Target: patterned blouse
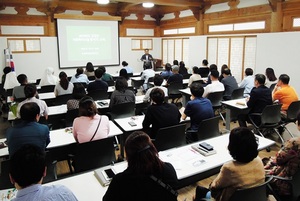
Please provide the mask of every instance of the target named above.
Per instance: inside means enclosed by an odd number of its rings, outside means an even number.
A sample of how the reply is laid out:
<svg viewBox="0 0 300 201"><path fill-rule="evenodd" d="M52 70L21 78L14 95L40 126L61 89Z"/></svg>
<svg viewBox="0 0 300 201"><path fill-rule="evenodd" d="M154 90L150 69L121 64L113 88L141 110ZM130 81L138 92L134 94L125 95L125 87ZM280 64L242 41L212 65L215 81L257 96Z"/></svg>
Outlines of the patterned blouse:
<svg viewBox="0 0 300 201"><path fill-rule="evenodd" d="M67 110L69 110L78 109L79 107L79 102L80 100L75 99L71 99L67 101Z"/></svg>

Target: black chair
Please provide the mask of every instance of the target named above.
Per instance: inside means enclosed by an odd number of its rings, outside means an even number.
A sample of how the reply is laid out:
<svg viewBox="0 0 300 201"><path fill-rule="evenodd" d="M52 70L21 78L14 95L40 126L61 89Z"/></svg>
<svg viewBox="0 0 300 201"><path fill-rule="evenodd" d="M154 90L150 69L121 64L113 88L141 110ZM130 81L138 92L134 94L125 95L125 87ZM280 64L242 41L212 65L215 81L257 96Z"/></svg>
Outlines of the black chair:
<svg viewBox="0 0 300 201"><path fill-rule="evenodd" d="M159 129L156 136L155 140L153 142L155 146L158 151L162 151L168 149L184 145L186 144L186 140L185 131L186 125L184 124L178 124L178 125L162 128Z"/></svg>
<svg viewBox="0 0 300 201"><path fill-rule="evenodd" d="M107 80L109 81L105 81L108 85L109 86L114 86L115 85L115 81L113 80Z"/></svg>
<svg viewBox="0 0 300 201"><path fill-rule="evenodd" d="M54 105L61 105L66 104L69 99L72 99L72 94L63 94L65 95L60 95L56 97L54 101Z"/></svg>
<svg viewBox="0 0 300 201"><path fill-rule="evenodd" d="M92 97L94 100L101 100L108 99L109 95L107 91L105 90L93 90L94 91L90 91L88 94L88 96Z"/></svg>
<svg viewBox="0 0 300 201"><path fill-rule="evenodd" d="M135 115L135 103L133 102L126 102L128 103L123 103L115 105L111 108L111 110L108 114L108 115L110 118L111 119L116 119L121 118L130 117Z"/></svg>
<svg viewBox="0 0 300 201"><path fill-rule="evenodd" d="M128 77L133 77L133 73L127 73Z"/></svg>
<svg viewBox="0 0 300 201"><path fill-rule="evenodd" d="M84 143L77 144L75 148L74 155L70 158L73 162L72 164L74 168L75 172L80 172L89 170L94 169L108 165L109 165L116 161L114 143L114 138L110 137L108 138L102 139ZM70 159L69 161L69 165L72 165L71 164ZM70 170L72 170L71 166L70 166Z"/></svg>
<svg viewBox="0 0 300 201"><path fill-rule="evenodd" d="M51 153L48 151L46 151L46 167L47 165L46 175L43 179L43 183L47 183L52 181L57 180L57 167L56 169L57 160L56 160L52 157L52 153Z"/></svg>
<svg viewBox="0 0 300 201"><path fill-rule="evenodd" d="M263 137L268 133L272 132L272 131L276 133L280 139L283 145L284 141L282 137L278 132L276 128L280 127L281 125L281 108L282 104L275 104L273 105L267 105L262 112L263 113L253 113L249 114L249 119L254 127L254 132L257 133ZM260 119L260 124L258 123L257 119Z"/></svg>
<svg viewBox="0 0 300 201"><path fill-rule="evenodd" d="M13 88L9 89L7 89L6 92L6 96L12 96ZM54 90L53 89L53 91L54 91Z"/></svg>
<svg viewBox="0 0 300 201"><path fill-rule="evenodd" d="M1 166L0 183L0 190L12 188L14 188L14 186L11 182L9 176L9 162L10 164L9 160L4 160L1 162Z"/></svg>
<svg viewBox="0 0 300 201"><path fill-rule="evenodd" d="M91 81L95 80L95 76L88 76L88 80Z"/></svg>
<svg viewBox="0 0 300 201"><path fill-rule="evenodd" d="M178 90L183 89L183 84L179 82L174 82L176 83L170 83L168 87L168 96L171 100L172 98L172 103L174 103L177 98L177 100L182 97L182 93Z"/></svg>
<svg viewBox="0 0 300 201"><path fill-rule="evenodd" d="M81 85L85 88L87 88L87 83L83 82L77 82L72 84L75 86L76 85Z"/></svg>
<svg viewBox="0 0 300 201"><path fill-rule="evenodd" d="M41 86L41 89L38 91L41 93L54 92L55 85L44 85L46 86Z"/></svg>
<svg viewBox="0 0 300 201"><path fill-rule="evenodd" d="M245 88L240 88L233 90L233 91L231 95L231 98L232 100L237 99L244 98L244 92Z"/></svg>
<svg viewBox="0 0 300 201"><path fill-rule="evenodd" d="M36 79L36 81L35 85L39 85L41 80L42 79Z"/></svg>
<svg viewBox="0 0 300 201"><path fill-rule="evenodd" d="M290 123L296 123L297 119L297 116L300 111L300 101L295 101L293 102L289 105L289 106L287 110L287 114L286 118L282 118L282 125L284 128L284 129L288 131L288 133L292 136L290 137L295 137L288 129L286 126Z"/></svg>
<svg viewBox="0 0 300 201"><path fill-rule="evenodd" d="M211 102L213 107L213 110L219 114L223 121L224 126L226 121L222 113L222 105L223 93L225 92L221 91L219 92L217 92L209 93L207 97Z"/></svg>
<svg viewBox="0 0 300 201"><path fill-rule="evenodd" d="M183 79L189 79L192 74L183 74Z"/></svg>
<svg viewBox="0 0 300 201"><path fill-rule="evenodd" d="M79 109L75 109L71 110L68 110L65 117L65 127L69 127L73 125L73 122L75 118L79 116Z"/></svg>
<svg viewBox="0 0 300 201"><path fill-rule="evenodd" d="M269 88L270 88L271 91L273 91L277 83L273 83L275 84L271 84Z"/></svg>
<svg viewBox="0 0 300 201"><path fill-rule="evenodd" d="M200 124L198 130L197 134L198 140L199 141L215 137L220 136L219 125L219 117L217 116L215 117L203 120Z"/></svg>
<svg viewBox="0 0 300 201"><path fill-rule="evenodd" d="M199 83L203 85L204 84L205 84L203 80L198 80L191 82L194 83Z"/></svg>

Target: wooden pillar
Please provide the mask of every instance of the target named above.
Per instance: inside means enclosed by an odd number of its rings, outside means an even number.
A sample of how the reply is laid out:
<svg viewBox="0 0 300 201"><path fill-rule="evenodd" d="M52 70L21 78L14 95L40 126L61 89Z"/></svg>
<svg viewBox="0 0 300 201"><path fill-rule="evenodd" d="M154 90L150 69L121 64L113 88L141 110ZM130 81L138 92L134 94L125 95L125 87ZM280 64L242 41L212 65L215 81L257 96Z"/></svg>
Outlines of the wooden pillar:
<svg viewBox="0 0 300 201"><path fill-rule="evenodd" d="M271 26L270 31L273 32L282 32L283 30L283 15L282 6L282 2L278 2L276 3L276 7L273 11L271 15Z"/></svg>

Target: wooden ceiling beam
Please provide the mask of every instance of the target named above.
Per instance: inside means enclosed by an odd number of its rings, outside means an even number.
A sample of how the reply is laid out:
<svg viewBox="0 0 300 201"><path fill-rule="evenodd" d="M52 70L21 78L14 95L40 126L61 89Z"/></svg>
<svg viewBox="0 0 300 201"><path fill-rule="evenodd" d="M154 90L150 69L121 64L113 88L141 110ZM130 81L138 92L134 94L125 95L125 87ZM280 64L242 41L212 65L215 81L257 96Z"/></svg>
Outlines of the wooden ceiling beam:
<svg viewBox="0 0 300 201"><path fill-rule="evenodd" d="M152 0L150 1L156 5L171 6L188 7L195 7L199 6L200 8L202 0ZM145 2L149 2L149 0L113 0L116 2L120 2L133 3L137 4L138 3L140 4Z"/></svg>

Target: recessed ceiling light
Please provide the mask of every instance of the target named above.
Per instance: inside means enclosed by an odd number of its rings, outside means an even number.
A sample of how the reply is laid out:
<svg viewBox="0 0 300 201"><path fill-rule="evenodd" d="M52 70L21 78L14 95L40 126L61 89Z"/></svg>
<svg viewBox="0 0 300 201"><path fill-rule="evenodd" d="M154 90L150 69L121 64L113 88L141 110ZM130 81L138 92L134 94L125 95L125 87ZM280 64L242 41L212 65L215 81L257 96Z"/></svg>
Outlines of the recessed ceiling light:
<svg viewBox="0 0 300 201"><path fill-rule="evenodd" d="M147 2L142 4L143 6L143 7L147 8L151 8L155 5L153 4L155 3Z"/></svg>
<svg viewBox="0 0 300 201"><path fill-rule="evenodd" d="M108 4L109 2L109 0L97 0L97 3L100 4Z"/></svg>

